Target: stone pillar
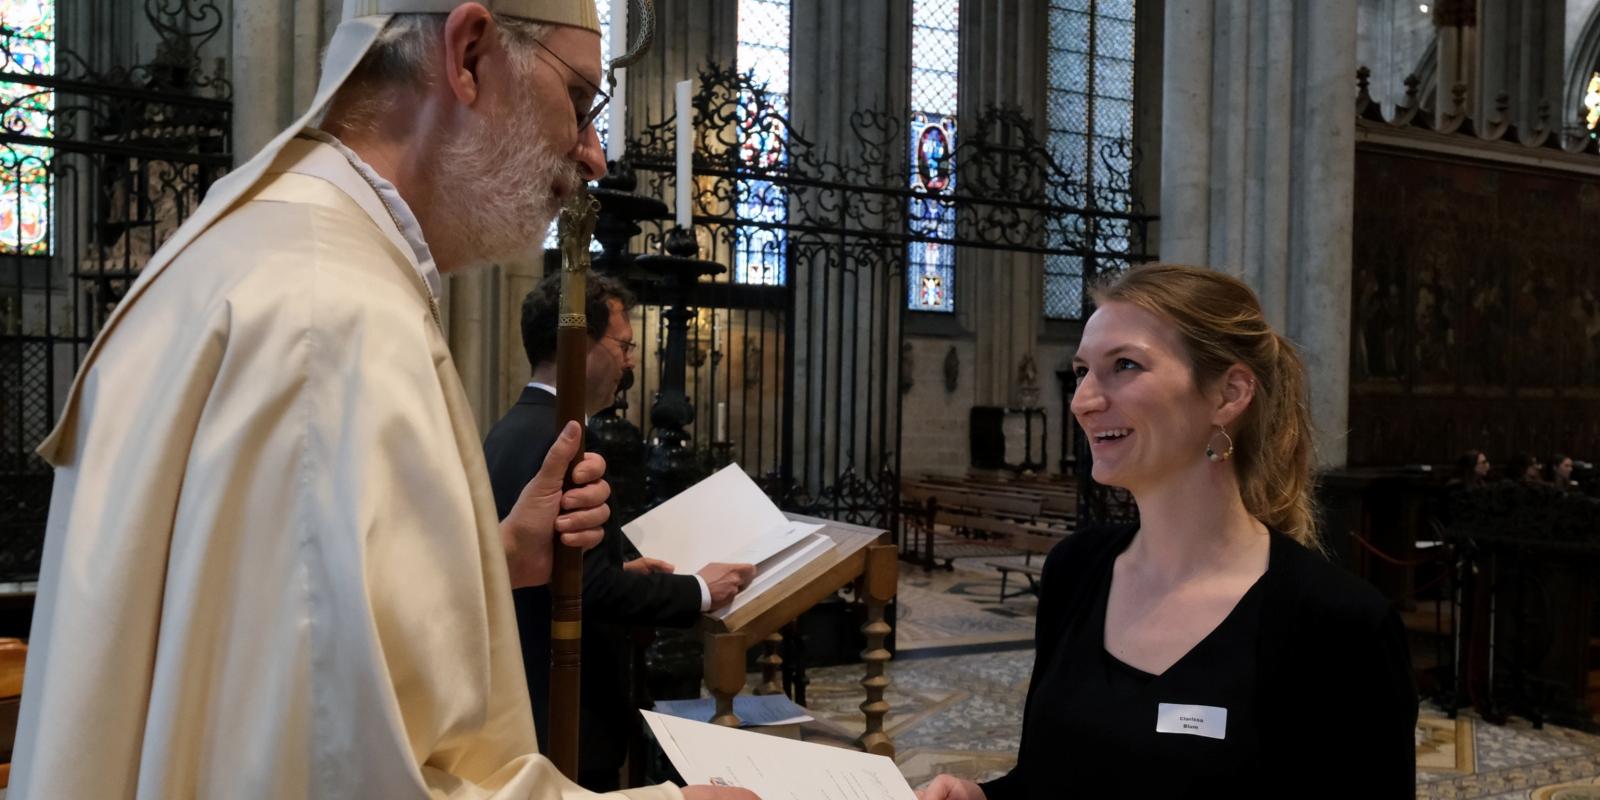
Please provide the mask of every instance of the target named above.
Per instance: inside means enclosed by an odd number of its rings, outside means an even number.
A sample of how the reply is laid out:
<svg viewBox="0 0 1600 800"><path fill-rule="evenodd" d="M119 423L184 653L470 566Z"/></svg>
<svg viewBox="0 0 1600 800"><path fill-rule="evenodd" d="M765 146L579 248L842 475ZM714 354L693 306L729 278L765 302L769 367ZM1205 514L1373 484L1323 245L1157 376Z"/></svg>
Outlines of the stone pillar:
<svg viewBox="0 0 1600 800"><path fill-rule="evenodd" d="M1160 174L1161 257L1169 262L1208 264L1212 59L1212 0L1167 0L1163 25L1162 135Z"/></svg>
<svg viewBox="0 0 1600 800"><path fill-rule="evenodd" d="M1477 107L1479 79L1478 17L1476 0L1439 0L1432 10L1437 28L1438 54L1437 87L1435 113L1438 118L1458 113L1455 99L1457 86L1464 87L1462 107L1459 111L1475 118L1482 118Z"/></svg>
<svg viewBox="0 0 1600 800"><path fill-rule="evenodd" d="M797 378L791 445L799 478L815 489L831 485L847 465L861 475L875 474L883 447L879 429L895 430L900 315L887 311L906 300L886 265L904 258L830 241L803 247L791 262L795 291L793 348ZM902 119L907 106L910 0L862 3L851 0L821 0L792 5L790 113L792 127L834 161L871 167L878 164L862 150L850 116L859 110L877 110ZM814 193L790 198L791 221L838 227L846 210ZM885 159L905 158L903 139L884 147ZM852 225L888 224L870 213L852 220ZM853 413L863 424L839 424ZM873 409L872 424L865 423L867 409ZM892 172L897 163L884 164Z"/></svg>
<svg viewBox="0 0 1600 800"><path fill-rule="evenodd" d="M446 291L441 306L449 311L443 316L452 357L480 429L487 430L510 405L502 402L506 356L522 347L508 348L501 338L500 302L501 288L507 283L501 267L487 267L445 276Z"/></svg>
<svg viewBox="0 0 1600 800"><path fill-rule="evenodd" d="M737 3L726 0L673 0L656 4L657 24L654 44L638 63L628 68L627 84L629 128L634 136L646 121L668 119L674 112L674 85L679 81L697 76L701 67L714 61L724 66L733 64L736 50Z"/></svg>
<svg viewBox="0 0 1600 800"><path fill-rule="evenodd" d="M1498 97L1507 96L1509 117L1522 131L1538 125L1541 105L1548 101L1552 125L1560 122L1556 107L1563 97L1562 77L1565 0L1480 0L1479 50L1480 80L1477 103L1485 123L1496 119Z"/></svg>
<svg viewBox="0 0 1600 800"><path fill-rule="evenodd" d="M233 88L233 146L236 165L248 160L285 126L292 122L310 104L318 81L323 51L339 20L342 0L233 0L231 72Z"/></svg>
<svg viewBox="0 0 1600 800"><path fill-rule="evenodd" d="M974 368L977 404L1019 406L1018 373L1025 358L1037 361L1036 345L1042 324L1043 259L1039 255L988 250L960 250L957 257L958 273L965 277L957 285L970 296L962 308L969 328L976 334ZM977 122L987 107L998 105L1018 105L1035 123L1035 135L1044 138L1048 23L1048 4L1024 0L975 0L961 4L961 87L959 135L977 135Z"/></svg>
<svg viewBox="0 0 1600 800"><path fill-rule="evenodd" d="M1168 261L1206 265L1241 276L1257 291L1269 320L1300 347L1309 371L1311 406L1319 432L1318 457L1324 467L1344 464L1348 393L1349 306L1354 166L1354 117L1350 110L1355 69L1356 3L1253 3L1246 0L1166 0L1162 118L1161 258Z"/></svg>

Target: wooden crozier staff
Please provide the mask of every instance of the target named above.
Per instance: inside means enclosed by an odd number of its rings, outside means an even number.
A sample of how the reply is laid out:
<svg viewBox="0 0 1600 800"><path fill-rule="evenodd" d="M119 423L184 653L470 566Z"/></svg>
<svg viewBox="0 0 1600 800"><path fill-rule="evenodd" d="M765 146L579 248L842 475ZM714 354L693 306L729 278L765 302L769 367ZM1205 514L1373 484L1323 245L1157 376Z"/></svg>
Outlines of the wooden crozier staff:
<svg viewBox="0 0 1600 800"><path fill-rule="evenodd" d="M558 536L555 543L551 584L552 596L551 661L548 727L549 757L566 778L577 782L580 710L582 551L561 544ZM589 340L586 315L587 273L591 262L589 249L599 209L599 203L580 188L564 205L559 216L558 245L563 258L557 348L557 409L558 431L570 420L584 425L586 363ZM624 90L619 92L616 71L638 61L653 42L655 27L654 0L632 0L639 13L636 39L627 53L611 60L606 74L613 99L612 137L625 137ZM614 14L613 25L625 25L626 14ZM564 489L572 488L570 464ZM573 463L581 459L585 449L581 445Z"/></svg>
<svg viewBox="0 0 1600 800"><path fill-rule="evenodd" d="M569 421L585 424L586 359L590 342L586 315L587 273L591 264L589 248L599 209L598 202L581 189L565 202L559 217L558 241L562 260L557 342L557 430L564 429ZM569 780L578 780L579 706L581 653L583 553L580 549L562 544L558 536L555 543L551 583L552 599L551 656L549 707L549 758ZM580 447L568 469L564 490L573 489L571 469L586 452L580 437Z"/></svg>

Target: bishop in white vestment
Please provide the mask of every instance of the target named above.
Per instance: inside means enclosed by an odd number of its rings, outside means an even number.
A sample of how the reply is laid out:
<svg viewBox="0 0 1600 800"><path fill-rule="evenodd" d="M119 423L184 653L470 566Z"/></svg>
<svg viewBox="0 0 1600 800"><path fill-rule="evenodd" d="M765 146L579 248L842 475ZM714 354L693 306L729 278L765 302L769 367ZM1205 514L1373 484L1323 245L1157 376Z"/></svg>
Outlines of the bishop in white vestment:
<svg viewBox="0 0 1600 800"><path fill-rule="evenodd" d="M201 208L148 263L88 354L55 431L39 451L57 468L10 788L12 798L569 798L589 795L560 776L537 749L510 594L513 583L537 583L553 529L591 534L604 485L559 512L530 486L512 534L499 523L476 427L439 324L438 273L479 259L452 231L474 231L474 208L441 208L395 155L412 130L376 139L373 164L335 137L308 127L379 38L394 11L450 12L432 21L444 65L422 92L420 131L451 113L472 124L473 103L512 96L495 58L497 22L483 7L444 0L352 0L329 52L314 108L252 160L213 188ZM565 58L592 70L599 59L592 0L502 0L495 10L558 31L539 46L594 48ZM593 178L598 143L581 129L571 149ZM546 94L574 81L541 60L536 69ZM628 791L630 797L679 798L679 789L663 786ZM750 797L691 786L685 797ZM451 245L436 263L432 239ZM570 141L574 120L561 116Z"/></svg>

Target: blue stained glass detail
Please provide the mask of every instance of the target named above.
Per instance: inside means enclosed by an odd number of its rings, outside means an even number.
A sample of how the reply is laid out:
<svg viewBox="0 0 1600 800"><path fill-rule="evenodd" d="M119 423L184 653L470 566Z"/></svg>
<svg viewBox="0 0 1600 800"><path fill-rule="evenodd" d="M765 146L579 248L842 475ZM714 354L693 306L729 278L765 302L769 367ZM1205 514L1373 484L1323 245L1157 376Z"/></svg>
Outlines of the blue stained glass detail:
<svg viewBox="0 0 1600 800"><path fill-rule="evenodd" d="M933 197L912 197L908 202L909 231L913 236L950 240L955 236L955 206L939 197L953 195L956 189L956 123L959 95L959 0L914 0L912 9L911 104L907 140L911 190ZM907 306L911 311L954 312L955 249L947 243L938 241L913 241L907 248Z"/></svg>
<svg viewBox="0 0 1600 800"><path fill-rule="evenodd" d="M786 125L790 82L790 45L792 12L790 0L738 0L737 69L750 75L752 83L764 92L761 97L747 91L738 99L737 116L740 161L747 169L761 173L780 173L787 165ZM739 221L758 224L742 224L736 228L733 281L747 284L785 285L787 281L787 247L788 193L770 181L757 178L743 178L737 182L735 210Z"/></svg>

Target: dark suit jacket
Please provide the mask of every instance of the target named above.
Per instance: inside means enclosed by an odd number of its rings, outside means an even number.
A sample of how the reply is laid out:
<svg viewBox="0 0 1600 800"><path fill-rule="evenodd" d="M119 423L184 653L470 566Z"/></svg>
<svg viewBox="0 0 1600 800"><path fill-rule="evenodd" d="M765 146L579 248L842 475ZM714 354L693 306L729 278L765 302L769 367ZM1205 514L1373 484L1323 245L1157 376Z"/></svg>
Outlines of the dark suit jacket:
<svg viewBox="0 0 1600 800"><path fill-rule="evenodd" d="M580 742L580 772L616 770L625 759L628 728L638 722L638 714L629 702L627 627L691 627L698 618L701 600L699 581L689 575L632 575L621 568L633 551L621 530L620 521L612 517L602 542L585 555L584 564ZM537 472L557 434L555 398L547 392L529 387L486 437L485 453L500 518L508 514L525 485ZM547 586L513 591L525 666L541 748L546 748L549 676L550 595Z"/></svg>

